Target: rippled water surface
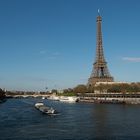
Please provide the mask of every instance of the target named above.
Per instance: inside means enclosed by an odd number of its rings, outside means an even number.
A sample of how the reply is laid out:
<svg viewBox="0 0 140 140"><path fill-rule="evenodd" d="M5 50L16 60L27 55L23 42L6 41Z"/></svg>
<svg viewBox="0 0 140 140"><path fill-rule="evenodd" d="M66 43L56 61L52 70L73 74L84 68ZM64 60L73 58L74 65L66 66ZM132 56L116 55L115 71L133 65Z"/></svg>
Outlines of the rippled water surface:
<svg viewBox="0 0 140 140"><path fill-rule="evenodd" d="M4 103L0 104L0 140L35 140L60 139L78 139L83 140L83 139L112 140L112 139L117 140L132 140L130 139L139 140L140 138L140 105L126 105L100 104L76 103L72 104L68 103L62 103L57 101L53 101L43 100L46 105L51 106L58 110L60 113L60 115L54 116L48 116L40 112L34 108L34 103L41 101L41 99L27 98L29 99L9 99Z"/></svg>

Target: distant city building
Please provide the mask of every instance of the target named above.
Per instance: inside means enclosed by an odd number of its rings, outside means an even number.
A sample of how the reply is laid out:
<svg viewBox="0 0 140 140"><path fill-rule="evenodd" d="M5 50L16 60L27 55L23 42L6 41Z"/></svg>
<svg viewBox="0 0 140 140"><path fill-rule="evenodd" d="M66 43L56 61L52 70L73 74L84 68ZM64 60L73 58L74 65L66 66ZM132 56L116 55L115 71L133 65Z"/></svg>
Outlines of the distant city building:
<svg viewBox="0 0 140 140"><path fill-rule="evenodd" d="M129 82L97 82L96 81L95 86L97 86L101 84L105 85L109 85L122 84L132 84Z"/></svg>
<svg viewBox="0 0 140 140"><path fill-rule="evenodd" d="M98 11L97 21L96 19L97 25L97 34L96 38L97 36L96 49L96 57L95 61L93 65L93 69L90 77L88 80L88 87L95 85L96 82L113 82L114 80L114 79L110 74L107 66L107 62L105 60L103 48L102 42L102 38L101 23L102 19Z"/></svg>

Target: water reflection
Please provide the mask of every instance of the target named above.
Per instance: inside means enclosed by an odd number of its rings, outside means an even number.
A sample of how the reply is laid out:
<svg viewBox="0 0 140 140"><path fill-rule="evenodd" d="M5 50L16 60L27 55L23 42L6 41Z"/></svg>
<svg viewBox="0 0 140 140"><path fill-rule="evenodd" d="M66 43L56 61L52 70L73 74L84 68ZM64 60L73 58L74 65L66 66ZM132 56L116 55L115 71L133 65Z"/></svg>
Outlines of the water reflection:
<svg viewBox="0 0 140 140"><path fill-rule="evenodd" d="M122 139L126 140L130 138L134 139L140 138L139 129L140 131L140 123L139 119L140 117L140 113L139 106L131 106L99 104L86 104L84 103L70 104L58 102L54 102L46 100L42 101L49 106L51 106L62 113L59 116L51 117L44 115L40 112L34 108L34 104L41 99L29 99L11 99L4 103L0 105L0 133L1 139L8 139L13 140L18 139L23 140L28 139L32 140L37 139L35 140L58 139L82 139L80 140L87 139Z"/></svg>
<svg viewBox="0 0 140 140"><path fill-rule="evenodd" d="M3 103L7 101L7 99L5 97L4 99L0 99L0 103Z"/></svg>
<svg viewBox="0 0 140 140"><path fill-rule="evenodd" d="M95 132L93 133L96 133L96 136L108 136L111 131L109 128L106 128L108 120L107 122L108 117L107 119L108 112L107 107L106 107L103 105L95 105L94 110L94 117L93 115L94 119L93 118L95 125Z"/></svg>

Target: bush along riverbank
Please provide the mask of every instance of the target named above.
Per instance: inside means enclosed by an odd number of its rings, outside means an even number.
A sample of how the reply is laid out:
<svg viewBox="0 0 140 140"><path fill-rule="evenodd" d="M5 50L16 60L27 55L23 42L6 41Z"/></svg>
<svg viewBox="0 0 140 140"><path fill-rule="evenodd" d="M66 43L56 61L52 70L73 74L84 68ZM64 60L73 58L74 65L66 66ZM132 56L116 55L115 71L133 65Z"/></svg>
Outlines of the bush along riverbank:
<svg viewBox="0 0 140 140"><path fill-rule="evenodd" d="M5 91L3 91L0 87L0 103L4 102L6 99L6 95Z"/></svg>

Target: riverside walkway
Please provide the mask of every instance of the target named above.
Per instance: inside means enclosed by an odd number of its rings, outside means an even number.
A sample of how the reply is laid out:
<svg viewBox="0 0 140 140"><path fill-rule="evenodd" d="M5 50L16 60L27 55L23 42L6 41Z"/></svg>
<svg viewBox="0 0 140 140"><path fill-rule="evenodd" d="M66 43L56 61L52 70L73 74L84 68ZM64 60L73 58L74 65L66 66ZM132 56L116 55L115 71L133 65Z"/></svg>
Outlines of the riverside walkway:
<svg viewBox="0 0 140 140"><path fill-rule="evenodd" d="M81 102L94 102L99 103L97 102L101 103L99 102L104 103L118 103L116 102L120 103L118 102L122 103L125 102L127 104L140 104L140 94L130 94L114 93L109 93L111 94L107 93L102 93L98 94L87 94L87 96L81 96L80 99Z"/></svg>
<svg viewBox="0 0 140 140"><path fill-rule="evenodd" d="M83 102L96 103L115 103L119 102L117 103L125 102L127 104L140 104L140 93L125 94L119 93L97 93L99 94L95 93L97 94L93 93L85 93L87 94L82 95L84 94L78 94L79 100L79 102ZM30 97L35 98L47 98L51 96L52 95L44 94L32 94L34 95L28 94L30 95L26 94L25 95L21 94L23 95L19 94L19 96L17 93L16 95L8 96L7 94L7 97L18 98L26 98Z"/></svg>

